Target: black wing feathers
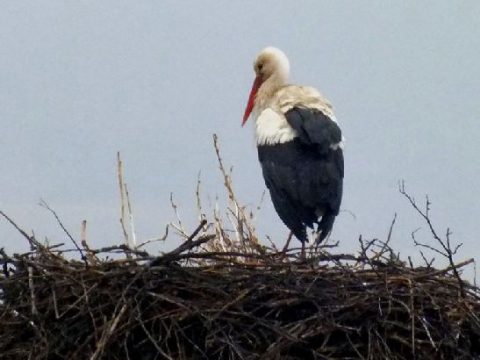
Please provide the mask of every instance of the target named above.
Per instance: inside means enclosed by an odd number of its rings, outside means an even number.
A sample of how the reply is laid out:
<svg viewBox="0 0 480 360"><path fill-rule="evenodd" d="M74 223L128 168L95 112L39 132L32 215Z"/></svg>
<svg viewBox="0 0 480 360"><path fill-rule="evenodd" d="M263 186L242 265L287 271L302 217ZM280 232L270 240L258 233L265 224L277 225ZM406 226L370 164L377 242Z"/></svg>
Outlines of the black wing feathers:
<svg viewBox="0 0 480 360"><path fill-rule="evenodd" d="M331 145L339 143L341 141L342 137L341 131L337 123L332 120L320 111L314 109L294 107L285 114L287 121L292 128L296 130L300 138L305 144L313 146L322 154L325 154L329 149Z"/></svg>
<svg viewBox="0 0 480 360"><path fill-rule="evenodd" d="M258 149L259 159L261 164L265 182L270 192L273 204L280 218L301 242L307 241L306 227L313 227L314 223L318 223L319 241L323 240L331 230L336 216L339 211L342 195L344 169L342 149L331 147L340 142L342 138L341 130L335 122L318 110L302 108L293 108L285 114L287 121L297 133L298 137L288 142L270 145L260 145ZM319 222L319 214L324 214Z"/></svg>

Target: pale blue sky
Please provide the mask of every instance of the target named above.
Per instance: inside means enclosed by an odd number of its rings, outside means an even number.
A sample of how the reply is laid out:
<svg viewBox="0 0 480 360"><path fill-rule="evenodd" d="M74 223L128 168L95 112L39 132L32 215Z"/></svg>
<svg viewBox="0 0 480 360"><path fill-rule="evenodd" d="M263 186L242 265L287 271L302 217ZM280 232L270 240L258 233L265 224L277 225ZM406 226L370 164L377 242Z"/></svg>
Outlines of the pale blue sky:
<svg viewBox="0 0 480 360"><path fill-rule="evenodd" d="M138 238L149 238L163 233L165 224L174 219L169 203L169 193L173 192L185 222L193 229L196 223L194 194L197 174L201 169L205 196L223 195L210 138L214 132L220 136L225 162L234 166L235 185L240 199L247 204L257 203L265 187L257 160L252 129L240 129L241 118L253 78L252 61L257 52L267 45L279 46L290 58L293 82L315 86L333 102L346 139L346 172L343 208L357 215L355 219L345 211L338 218L333 235L345 250L356 249L359 233L368 238L385 236L394 213L399 213L392 245L407 255L412 254L410 232L423 225L396 190L398 180L405 179L409 191L419 199L428 193L433 203L432 216L441 233L448 225L454 231L453 240L466 243L459 257L480 256L479 232L480 116L480 3L476 1L174 1L1 1L0 24L0 154L0 208L27 230L34 229L38 237L57 242L65 239L51 215L37 205L41 197L57 211L73 234L78 234L81 220L89 220L89 241L96 246L121 242L115 156L121 150L136 217ZM283 241L288 233L267 199L258 217L259 235L268 234ZM25 248L25 243L6 222L0 221L1 245L15 252Z"/></svg>

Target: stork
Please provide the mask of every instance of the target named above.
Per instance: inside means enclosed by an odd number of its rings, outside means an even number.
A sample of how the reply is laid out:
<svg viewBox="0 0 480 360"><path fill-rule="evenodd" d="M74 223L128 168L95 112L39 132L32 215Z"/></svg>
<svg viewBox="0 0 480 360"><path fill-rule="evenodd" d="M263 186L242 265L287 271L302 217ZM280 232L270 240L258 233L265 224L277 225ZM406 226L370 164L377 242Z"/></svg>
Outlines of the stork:
<svg viewBox="0 0 480 360"><path fill-rule="evenodd" d="M344 172L343 141L342 133L335 118L331 104L315 88L288 84L289 68L289 60L281 50L268 46L257 55L253 66L256 76L249 97L243 119L242 126L246 123L251 114L254 118L258 155L266 185L269 190L274 207L281 220L302 243L302 254L306 242L308 242L307 228L313 228L316 223L316 244L320 243L330 234L341 204Z"/></svg>

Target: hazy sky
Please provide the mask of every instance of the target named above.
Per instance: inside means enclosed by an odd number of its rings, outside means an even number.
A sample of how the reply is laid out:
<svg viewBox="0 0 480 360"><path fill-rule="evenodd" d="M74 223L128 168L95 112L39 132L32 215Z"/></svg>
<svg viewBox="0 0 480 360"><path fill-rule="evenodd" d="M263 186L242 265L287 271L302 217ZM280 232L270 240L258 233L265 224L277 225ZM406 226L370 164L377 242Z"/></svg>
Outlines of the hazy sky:
<svg viewBox="0 0 480 360"><path fill-rule="evenodd" d="M88 219L90 243L97 246L121 242L115 152L122 152L136 219L137 236L142 239L158 236L174 217L168 200L172 191L189 230L196 226L195 193L197 174L201 169L203 194L212 200L223 193L212 146L212 133L219 134L225 162L234 166L234 183L241 202L257 204L265 188L257 158L252 127L241 129L240 122L253 77L252 62L257 52L269 44L283 49L291 60L291 82L315 86L331 100L346 138L346 169L344 201L332 238L341 240L342 250L356 249L358 236L385 238L394 213L398 214L392 245L406 255L412 254L410 232L420 227L419 237L430 242L426 227L397 191L398 180L405 179L408 189L419 201L428 193L432 203L432 217L440 233L451 227L453 241L465 243L458 260L472 256L480 259L479 234L480 114L480 3L475 1L151 1L0 1L0 130L0 208L27 230L34 229L38 238L58 242L65 239L52 216L37 204L41 198L56 210L72 233L78 237L81 220ZM268 195L258 216L259 235L269 235L283 242L288 232L274 212ZM0 221L0 245L11 251L25 250L26 244L6 221Z"/></svg>

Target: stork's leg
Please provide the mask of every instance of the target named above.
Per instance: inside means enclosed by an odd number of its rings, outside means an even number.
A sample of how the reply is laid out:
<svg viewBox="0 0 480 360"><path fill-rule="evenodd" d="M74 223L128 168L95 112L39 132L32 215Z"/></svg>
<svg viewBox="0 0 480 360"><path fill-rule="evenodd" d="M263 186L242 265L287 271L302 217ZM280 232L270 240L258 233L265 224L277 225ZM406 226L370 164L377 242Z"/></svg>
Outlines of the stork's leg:
<svg viewBox="0 0 480 360"><path fill-rule="evenodd" d="M305 247L305 241L300 242L302 243L301 250L300 259L302 262L306 260Z"/></svg>
<svg viewBox="0 0 480 360"><path fill-rule="evenodd" d="M315 234L315 249L317 250L319 247L322 241L321 239L320 241L320 239L322 235L322 233L317 231Z"/></svg>

